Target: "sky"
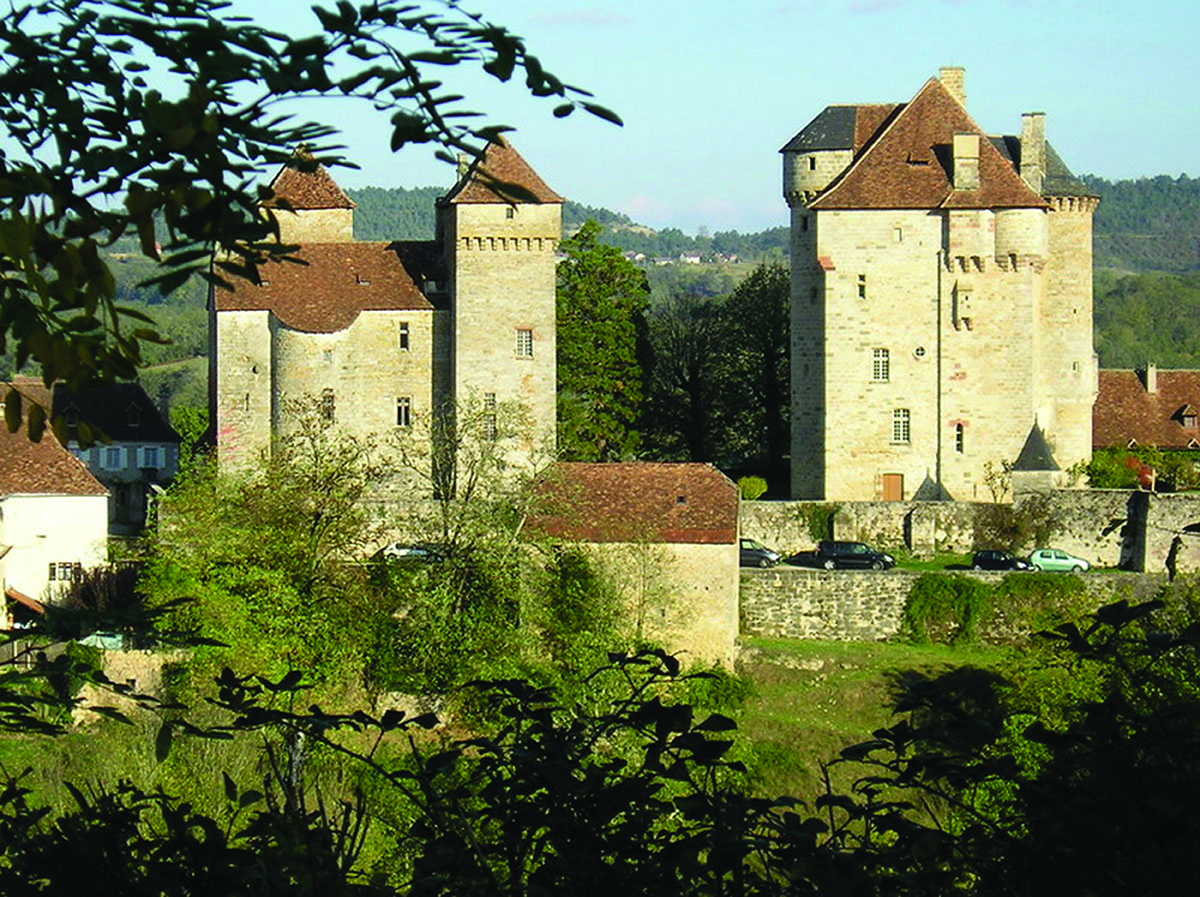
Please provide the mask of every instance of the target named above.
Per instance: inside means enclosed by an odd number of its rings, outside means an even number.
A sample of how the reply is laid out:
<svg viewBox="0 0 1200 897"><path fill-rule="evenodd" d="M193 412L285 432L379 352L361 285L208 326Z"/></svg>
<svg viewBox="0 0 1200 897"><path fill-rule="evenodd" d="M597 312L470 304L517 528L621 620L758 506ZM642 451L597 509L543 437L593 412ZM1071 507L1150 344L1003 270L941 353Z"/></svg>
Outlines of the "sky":
<svg viewBox="0 0 1200 897"><path fill-rule="evenodd" d="M1119 179L1168 174L1200 175L1200 10L1178 0L656 0L462 0L462 5L522 36L547 69L568 83L586 88L625 120L621 128L579 112L562 120L552 117L553 100L530 99L519 79L504 85L479 72L451 70L452 85L491 120L516 127L510 140L554 190L572 200L617 211L653 228L750 232L787 224L778 149L829 103L907 102L942 65L965 66L968 113L989 133L1019 133L1021 112L1045 111L1048 137L1072 171ZM349 155L361 168L334 173L344 188L449 186L454 172L422 146L390 155L386 116L325 106L292 110L339 126ZM235 6L271 28L315 28L307 3L290 0L235 0Z"/></svg>

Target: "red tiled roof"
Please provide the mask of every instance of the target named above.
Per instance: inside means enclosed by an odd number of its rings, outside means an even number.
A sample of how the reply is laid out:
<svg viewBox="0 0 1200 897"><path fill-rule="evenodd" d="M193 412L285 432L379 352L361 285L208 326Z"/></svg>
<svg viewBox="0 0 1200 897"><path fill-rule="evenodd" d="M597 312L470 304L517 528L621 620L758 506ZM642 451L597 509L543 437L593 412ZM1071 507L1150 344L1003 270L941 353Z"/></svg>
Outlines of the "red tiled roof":
<svg viewBox="0 0 1200 897"><path fill-rule="evenodd" d="M712 465L695 463L556 463L540 486L541 511L532 516L526 527L532 531L556 538L598 543L625 542L731 544L737 540L738 496L736 486Z"/></svg>
<svg viewBox="0 0 1200 897"><path fill-rule="evenodd" d="M879 132L844 173L810 206L814 209L911 208L973 208L1046 207L1043 199L1030 189L938 79L932 78ZM972 191L953 190L951 176L953 136L957 133L975 133L980 136L979 161L980 189ZM859 133L856 120L856 140Z"/></svg>
<svg viewBox="0 0 1200 897"><path fill-rule="evenodd" d="M5 593L8 599L22 605L36 613L42 615L46 613L45 606L41 602L11 587L7 587Z"/></svg>
<svg viewBox="0 0 1200 897"><path fill-rule="evenodd" d="M450 203L497 203L530 202L528 198L514 196L504 190L505 185L515 185L530 194L536 203L563 203L563 198L549 188L536 172L504 138L500 136L499 142L488 145L481 159L477 159L470 167L466 174L443 200Z"/></svg>
<svg viewBox="0 0 1200 897"><path fill-rule="evenodd" d="M855 127L853 151L856 156L874 137L881 127L893 113L903 108L904 104L892 104L860 104L855 107Z"/></svg>
<svg viewBox="0 0 1200 897"><path fill-rule="evenodd" d="M306 263L272 262L259 267L260 285L241 279L233 280L229 289L217 287L215 297L217 311L248 310L271 310L285 325L301 331L330 333L347 328L363 310L428 310L434 307L420 289L426 280L442 282L440 258L436 244L423 242L305 243L293 256Z"/></svg>
<svg viewBox="0 0 1200 897"><path fill-rule="evenodd" d="M1200 370L1160 370L1156 374L1157 388L1155 394L1147 393L1142 377L1138 372L1129 370L1099 370L1099 390L1093 410L1093 447L1098 448L1127 445L1131 439L1144 446L1155 446L1162 449L1186 449L1192 441L1200 442L1200 428L1184 426L1184 411L1188 406L1200 407Z"/></svg>
<svg viewBox="0 0 1200 897"><path fill-rule="evenodd" d="M23 419L21 428L15 433L9 433L6 427L0 424L0 495L25 494L86 495L106 495L108 490L96 480L81 461L63 447L47 427L39 442L32 442L28 436ZM0 396L7 396L11 384L0 384ZM24 398L22 405L25 412L28 396L20 389Z"/></svg>
<svg viewBox="0 0 1200 897"><path fill-rule="evenodd" d="M282 167L269 186L275 195L262 204L267 207L277 207L282 199L294 210L341 209L352 209L357 206L340 188L324 166L319 164L311 171L302 171L293 160Z"/></svg>

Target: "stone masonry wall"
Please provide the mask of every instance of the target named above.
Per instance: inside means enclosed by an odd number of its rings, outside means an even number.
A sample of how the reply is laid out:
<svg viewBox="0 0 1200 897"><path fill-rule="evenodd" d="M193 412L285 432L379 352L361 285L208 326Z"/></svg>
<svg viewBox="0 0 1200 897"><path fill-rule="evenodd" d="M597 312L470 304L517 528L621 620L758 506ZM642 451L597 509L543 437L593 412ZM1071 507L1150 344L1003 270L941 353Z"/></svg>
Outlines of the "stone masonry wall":
<svg viewBox="0 0 1200 897"><path fill-rule="evenodd" d="M824 571L779 567L764 571L743 571L741 578L741 635L747 637L868 641L889 639L899 634L905 600L920 572ZM1150 598L1165 579L1153 574L1101 573L1085 575L1086 582L1097 607L1122 599L1134 601ZM996 584L1007 574L970 572L962 574Z"/></svg>

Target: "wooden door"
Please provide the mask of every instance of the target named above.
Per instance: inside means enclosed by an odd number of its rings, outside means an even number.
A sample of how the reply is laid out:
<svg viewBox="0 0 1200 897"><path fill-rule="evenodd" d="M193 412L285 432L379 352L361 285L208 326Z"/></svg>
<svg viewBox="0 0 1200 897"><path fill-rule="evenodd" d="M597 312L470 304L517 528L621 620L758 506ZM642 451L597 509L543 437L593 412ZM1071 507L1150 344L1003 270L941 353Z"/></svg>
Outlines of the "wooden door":
<svg viewBox="0 0 1200 897"><path fill-rule="evenodd" d="M904 497L903 474L895 473L882 474L882 484L883 500L888 501L902 501Z"/></svg>

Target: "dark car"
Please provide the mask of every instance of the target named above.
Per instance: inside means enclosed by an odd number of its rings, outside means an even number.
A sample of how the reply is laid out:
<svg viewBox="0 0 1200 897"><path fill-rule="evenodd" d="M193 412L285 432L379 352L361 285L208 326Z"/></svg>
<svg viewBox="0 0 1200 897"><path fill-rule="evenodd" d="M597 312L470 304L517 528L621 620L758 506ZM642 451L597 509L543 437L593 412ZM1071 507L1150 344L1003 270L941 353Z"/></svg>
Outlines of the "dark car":
<svg viewBox="0 0 1200 897"><path fill-rule="evenodd" d="M815 552L817 562L827 570L838 568L868 568L878 570L887 569L895 565L895 558L889 554L875 550L865 543L848 541L820 541Z"/></svg>
<svg viewBox="0 0 1200 897"><path fill-rule="evenodd" d="M764 568L772 566L780 561L781 557L780 553L766 547L756 540L744 538L740 540L740 567L755 567Z"/></svg>
<svg viewBox="0 0 1200 897"><path fill-rule="evenodd" d="M1017 557L1008 551L996 549L976 550L972 557L971 566L976 570L1009 570L1026 571L1032 569L1030 563L1023 559Z"/></svg>

